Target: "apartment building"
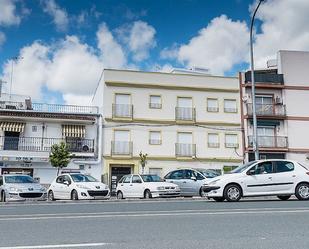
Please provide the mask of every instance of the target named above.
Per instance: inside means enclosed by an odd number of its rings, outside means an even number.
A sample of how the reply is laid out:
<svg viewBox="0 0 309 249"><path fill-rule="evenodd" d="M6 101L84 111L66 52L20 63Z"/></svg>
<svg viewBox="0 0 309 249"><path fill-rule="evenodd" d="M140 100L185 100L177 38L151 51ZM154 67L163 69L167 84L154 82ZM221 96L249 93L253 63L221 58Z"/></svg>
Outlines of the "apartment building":
<svg viewBox="0 0 309 249"><path fill-rule="evenodd" d="M99 139L99 124L100 120L97 107L89 106L81 106L50 104L32 103L31 98L26 96L2 94L0 100L0 174L15 173L29 174L38 180L43 184L50 184L56 175L58 171L50 165L49 158L52 144L58 144L63 141L68 145L70 151L73 155L71 162L63 171L75 171L89 173L100 179L101 175L101 169L98 144Z"/></svg>
<svg viewBox="0 0 309 249"><path fill-rule="evenodd" d="M240 105L239 82L238 77L220 77L192 72L166 73L106 69L103 74L103 78L97 89L93 99L93 104L99 106L104 120L103 137L104 141L103 152L104 163L103 168L104 179L111 184L112 190L116 187L116 182L124 174L141 172L139 153L148 154L145 173L153 173L163 176L170 171L179 168L189 167L196 168L206 168L221 171L227 171L236 166L243 161L240 125Z"/></svg>
<svg viewBox="0 0 309 249"><path fill-rule="evenodd" d="M308 133L309 125L309 110L306 105L309 99L309 84L308 80L309 56L309 52L293 51L279 51L276 60L268 61L266 69L255 71L256 91L256 107L258 128L257 129L259 150L261 159L272 158L280 158L292 159L308 165L309 145ZM244 130L243 143L247 160L254 160L254 155L252 152L252 109L251 86L251 72L249 71L244 74L240 74L240 81L242 105L242 123Z"/></svg>

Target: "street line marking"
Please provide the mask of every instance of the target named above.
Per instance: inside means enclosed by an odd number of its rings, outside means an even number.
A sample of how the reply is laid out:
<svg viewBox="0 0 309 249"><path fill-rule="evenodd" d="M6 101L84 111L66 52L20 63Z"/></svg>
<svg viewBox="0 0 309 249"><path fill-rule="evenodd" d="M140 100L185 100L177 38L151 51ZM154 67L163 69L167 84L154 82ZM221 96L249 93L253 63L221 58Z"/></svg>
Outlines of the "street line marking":
<svg viewBox="0 0 309 249"><path fill-rule="evenodd" d="M46 245L28 246L22 246L4 247L0 247L0 249L40 249L57 248L71 248L84 247L82 248L89 247L94 247L110 245L110 243L83 243L79 244L66 244L50 245Z"/></svg>
<svg viewBox="0 0 309 249"><path fill-rule="evenodd" d="M302 210L274 210L254 211L250 211L246 210L242 211L234 211L212 212L195 212L191 213L185 212L174 213L170 212L162 213L156 213L134 214L120 214L116 215L112 214L100 215L87 215L65 216L42 217L26 217L6 218L0 218L0 221L17 221L21 220L25 221L30 220L39 220L62 219L83 219L102 218L135 217L147 217L170 216L183 216L206 215L226 215L245 214L243 215L250 214L275 214L290 213L294 214L299 213L309 213L309 209Z"/></svg>
<svg viewBox="0 0 309 249"><path fill-rule="evenodd" d="M246 208L232 209L206 209L174 210L152 210L130 211L125 211L123 212L119 211L115 212L111 211L103 212L82 213L78 212L69 213L49 213L43 214L45 213L37 214L14 214L0 215L0 221L1 219L2 218L14 218L35 217L45 217L62 216L60 217L70 216L77 215L75 216L100 215L105 215L132 214L139 214L160 213L178 213L197 212L210 211L220 212L231 211L229 212L238 211L270 211L275 210L273 211L280 210L308 210L308 208L301 207L299 208L252 208L244 209Z"/></svg>

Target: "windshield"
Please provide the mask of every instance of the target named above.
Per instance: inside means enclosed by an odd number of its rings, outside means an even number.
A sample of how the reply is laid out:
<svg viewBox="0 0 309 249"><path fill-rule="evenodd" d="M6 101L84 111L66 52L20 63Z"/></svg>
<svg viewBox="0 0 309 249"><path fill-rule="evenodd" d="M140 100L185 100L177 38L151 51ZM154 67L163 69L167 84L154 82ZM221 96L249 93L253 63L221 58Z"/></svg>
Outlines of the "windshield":
<svg viewBox="0 0 309 249"><path fill-rule="evenodd" d="M71 178L72 178L74 182L97 182L98 180L93 177L89 175L77 174L71 174Z"/></svg>
<svg viewBox="0 0 309 249"><path fill-rule="evenodd" d="M234 173L240 173L247 169L249 167L257 162L258 161L252 161L250 162L249 162L240 166L229 172L229 174Z"/></svg>
<svg viewBox="0 0 309 249"><path fill-rule="evenodd" d="M206 178L212 178L216 177L220 175L219 173L213 170L203 169L199 170L198 171L203 174Z"/></svg>
<svg viewBox="0 0 309 249"><path fill-rule="evenodd" d="M34 179L30 176L24 175L15 175L13 176L5 176L5 182L8 183L17 183L15 184L24 183L34 183Z"/></svg>
<svg viewBox="0 0 309 249"><path fill-rule="evenodd" d="M144 182L163 182L164 180L159 177L160 176L154 175L141 175L142 178Z"/></svg>

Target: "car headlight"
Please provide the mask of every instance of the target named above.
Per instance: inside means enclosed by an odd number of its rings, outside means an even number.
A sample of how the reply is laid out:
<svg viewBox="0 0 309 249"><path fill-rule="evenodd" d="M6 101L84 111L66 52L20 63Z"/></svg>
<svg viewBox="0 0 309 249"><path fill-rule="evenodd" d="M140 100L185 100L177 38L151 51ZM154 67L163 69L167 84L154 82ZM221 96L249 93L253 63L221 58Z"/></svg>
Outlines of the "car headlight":
<svg viewBox="0 0 309 249"><path fill-rule="evenodd" d="M179 188L178 184L175 188L176 190L180 190L180 186Z"/></svg>
<svg viewBox="0 0 309 249"><path fill-rule="evenodd" d="M10 187L9 190L15 192L22 192L22 190L15 187Z"/></svg>
<svg viewBox="0 0 309 249"><path fill-rule="evenodd" d="M214 180L208 183L208 185L213 185L217 183L217 182L221 180L219 179L215 179L217 180Z"/></svg>
<svg viewBox="0 0 309 249"><path fill-rule="evenodd" d="M108 190L109 189L108 185L105 185L105 190Z"/></svg>
<svg viewBox="0 0 309 249"><path fill-rule="evenodd" d="M42 187L41 186L40 191L45 192L48 190L44 187Z"/></svg>
<svg viewBox="0 0 309 249"><path fill-rule="evenodd" d="M157 190L165 190L165 187L161 186L157 187Z"/></svg>
<svg viewBox="0 0 309 249"><path fill-rule="evenodd" d="M84 189L90 189L90 188L84 185L77 184L76 186L79 188Z"/></svg>

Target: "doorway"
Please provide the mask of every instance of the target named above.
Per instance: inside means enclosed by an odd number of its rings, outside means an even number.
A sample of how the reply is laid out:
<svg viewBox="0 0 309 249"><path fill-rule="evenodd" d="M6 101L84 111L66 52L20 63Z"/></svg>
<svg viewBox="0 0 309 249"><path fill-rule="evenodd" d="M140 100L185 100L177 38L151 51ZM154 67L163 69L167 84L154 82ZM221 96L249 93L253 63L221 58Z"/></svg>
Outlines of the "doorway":
<svg viewBox="0 0 309 249"><path fill-rule="evenodd" d="M4 150L18 150L19 141L19 137L20 133L18 132L5 131L4 136Z"/></svg>
<svg viewBox="0 0 309 249"><path fill-rule="evenodd" d="M110 165L111 171L110 187L111 191L111 195L116 195L116 189L118 181L125 175L130 174L131 174L133 166L134 165L116 165L112 164L114 165Z"/></svg>

